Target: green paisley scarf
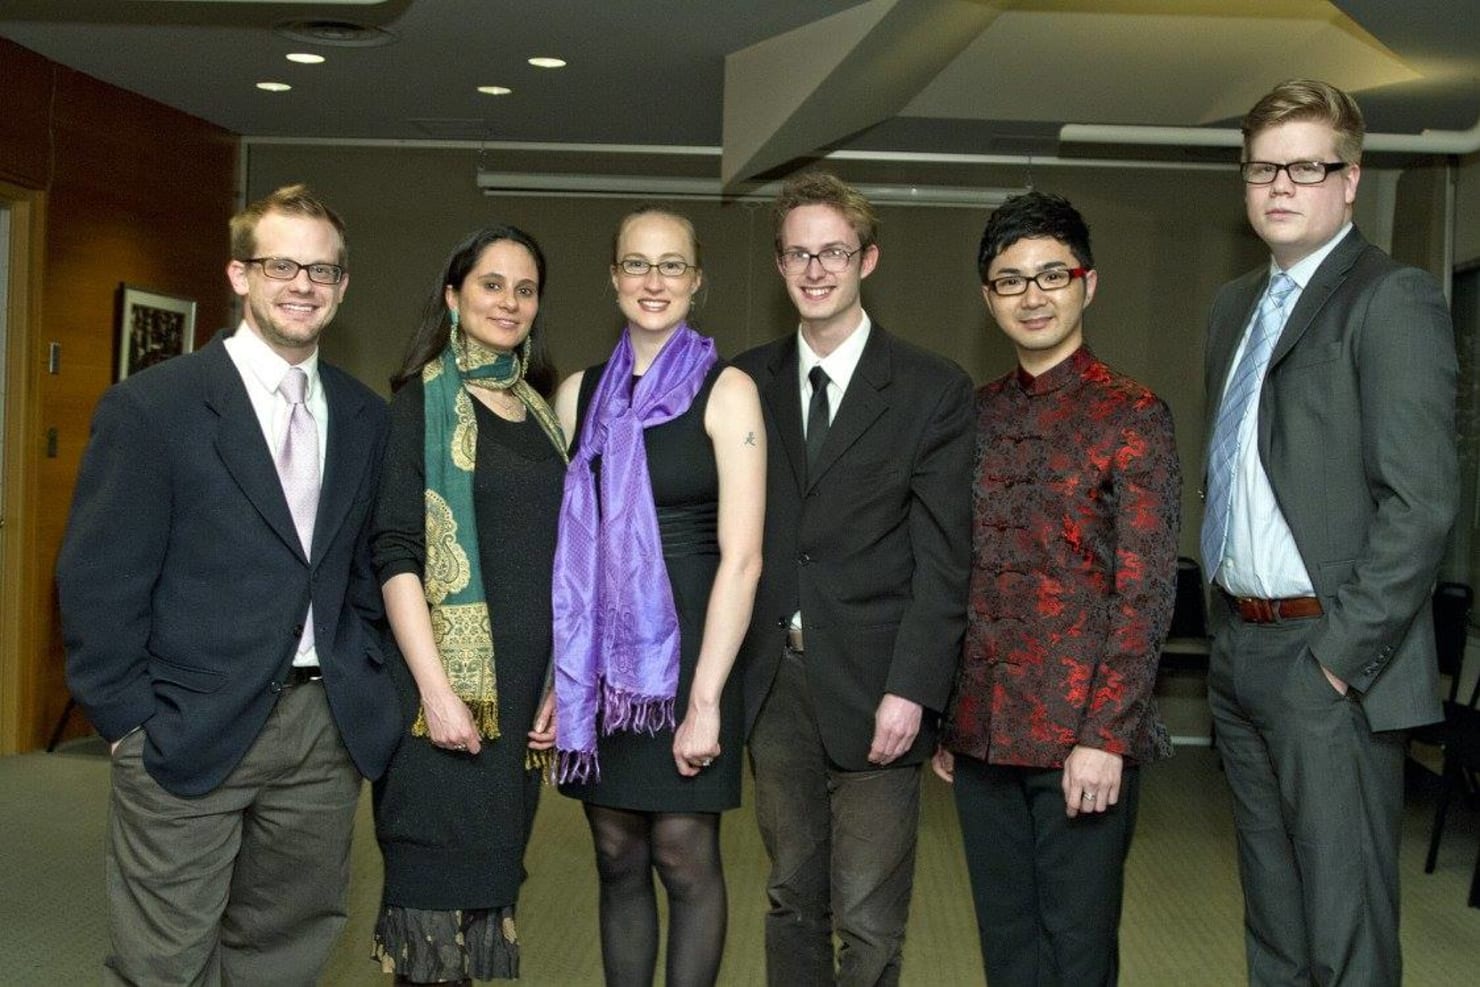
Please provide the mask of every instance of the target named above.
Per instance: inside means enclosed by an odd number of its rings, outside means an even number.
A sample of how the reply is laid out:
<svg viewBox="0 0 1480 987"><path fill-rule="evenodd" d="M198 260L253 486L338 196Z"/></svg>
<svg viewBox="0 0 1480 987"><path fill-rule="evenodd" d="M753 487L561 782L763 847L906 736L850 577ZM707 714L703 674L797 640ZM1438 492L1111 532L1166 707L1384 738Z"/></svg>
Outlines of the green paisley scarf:
<svg viewBox="0 0 1480 987"><path fill-rule="evenodd" d="M441 357L426 364L422 372L425 399L424 436L426 558L423 581L437 651L454 693L468 706L481 737L498 739L498 695L491 626L478 550L473 485L478 430L469 388L509 390L523 402L564 460L568 459L563 434L551 408L524 379L530 346L527 338L517 353L503 353L484 347L454 326ZM428 736L425 709L420 709L411 734Z"/></svg>

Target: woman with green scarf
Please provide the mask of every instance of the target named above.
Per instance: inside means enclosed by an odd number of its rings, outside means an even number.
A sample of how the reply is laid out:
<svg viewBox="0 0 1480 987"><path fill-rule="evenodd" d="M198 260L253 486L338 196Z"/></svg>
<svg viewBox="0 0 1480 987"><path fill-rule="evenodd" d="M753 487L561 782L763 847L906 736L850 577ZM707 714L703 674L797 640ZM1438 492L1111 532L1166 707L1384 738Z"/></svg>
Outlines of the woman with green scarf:
<svg viewBox="0 0 1480 987"><path fill-rule="evenodd" d="M514 915L525 847L539 797L540 769L554 740L548 712L539 713L551 650L551 572L565 463L565 441L546 400L555 380L537 318L545 281L545 260L534 238L511 226L478 230L452 251L400 370L393 379L392 423L376 512L373 557L399 656L388 659L403 695L406 732L385 775L375 786L375 822L385 864L384 892L374 940L374 956L399 984L454 983L518 976Z"/></svg>

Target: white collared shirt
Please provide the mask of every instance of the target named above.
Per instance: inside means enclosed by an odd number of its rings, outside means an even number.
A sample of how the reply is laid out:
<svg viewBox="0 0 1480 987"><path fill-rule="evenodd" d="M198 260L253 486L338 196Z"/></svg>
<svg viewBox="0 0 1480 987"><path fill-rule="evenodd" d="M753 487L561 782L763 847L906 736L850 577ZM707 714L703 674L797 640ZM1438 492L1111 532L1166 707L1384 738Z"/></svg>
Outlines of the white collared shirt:
<svg viewBox="0 0 1480 987"><path fill-rule="evenodd" d="M1223 561L1217 572L1217 582L1231 594L1269 599L1313 595L1313 585L1258 454L1258 413L1259 395L1257 391L1240 425L1238 451L1230 503L1230 516ZM1286 321L1319 266L1350 231L1352 226L1349 221L1328 242L1284 272L1296 285L1284 304ZM1230 375L1248 344L1252 327L1257 315L1257 305L1230 364ZM1269 277L1281 271L1271 259ZM1262 392L1263 378L1257 385Z"/></svg>
<svg viewBox="0 0 1480 987"><path fill-rule="evenodd" d="M271 455L275 461L285 437L291 412L290 404L277 390L291 366L254 331L243 322L234 334L222 341L244 384ZM314 418L318 439L320 477L324 475L328 430L328 407L318 370L318 351L297 365L307 376L305 404ZM318 666L319 662L316 646L295 654L293 662L294 666Z"/></svg>
<svg viewBox="0 0 1480 987"><path fill-rule="evenodd" d="M807 424L807 415L812 395L812 387L809 376L813 367L821 365L828 378L829 424L833 421L859 361L871 330L871 320L865 311L857 328L851 333L826 357L819 357L807 342L800 328L797 333L799 386L804 436Z"/></svg>
<svg viewBox="0 0 1480 987"><path fill-rule="evenodd" d="M243 322L234 334L224 340L224 344L244 383L270 452L275 459L285 437L291 410L287 400L276 390L291 366L254 331ZM314 419L318 436L320 476L323 476L328 430L328 408L318 371L318 355L316 351L297 366L307 375L306 405Z"/></svg>

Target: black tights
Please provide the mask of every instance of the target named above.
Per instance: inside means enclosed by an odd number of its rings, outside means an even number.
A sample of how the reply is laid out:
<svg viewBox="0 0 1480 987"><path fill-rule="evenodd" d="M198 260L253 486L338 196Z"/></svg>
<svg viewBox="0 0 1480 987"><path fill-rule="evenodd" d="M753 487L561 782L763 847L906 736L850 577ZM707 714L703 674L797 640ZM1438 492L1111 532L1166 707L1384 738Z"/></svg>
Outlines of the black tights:
<svg viewBox="0 0 1480 987"><path fill-rule="evenodd" d="M648 987L653 981L658 944L658 918L652 872L655 868L667 894L669 923L665 969L667 987L708 987L715 984L723 952L727 919L727 900L719 846L719 813L638 812L586 804L585 810L595 846L600 886L600 924L604 975L608 987Z"/></svg>

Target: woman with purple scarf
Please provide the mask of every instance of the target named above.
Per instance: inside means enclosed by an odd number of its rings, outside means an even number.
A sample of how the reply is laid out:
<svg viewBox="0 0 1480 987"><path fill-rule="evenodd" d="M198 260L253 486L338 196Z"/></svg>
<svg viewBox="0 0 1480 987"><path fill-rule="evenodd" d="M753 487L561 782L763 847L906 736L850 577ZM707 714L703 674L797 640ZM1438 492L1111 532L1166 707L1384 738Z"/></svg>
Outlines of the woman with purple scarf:
<svg viewBox="0 0 1480 987"><path fill-rule="evenodd" d="M562 792L583 801L595 846L600 886L600 923L605 979L613 987L652 984L659 940L653 870L667 891L670 926L665 971L669 987L714 984L723 953L728 908L718 841L720 813L740 805L742 722L739 689L725 687L748 623L760 569L765 482L765 430L756 388L748 376L718 360L713 341L695 332L686 320L702 278L699 242L688 219L659 208L643 208L623 218L614 240L611 279L627 324L609 361L566 379L555 396L556 414L574 440L561 510L554 579L556 762Z"/></svg>

